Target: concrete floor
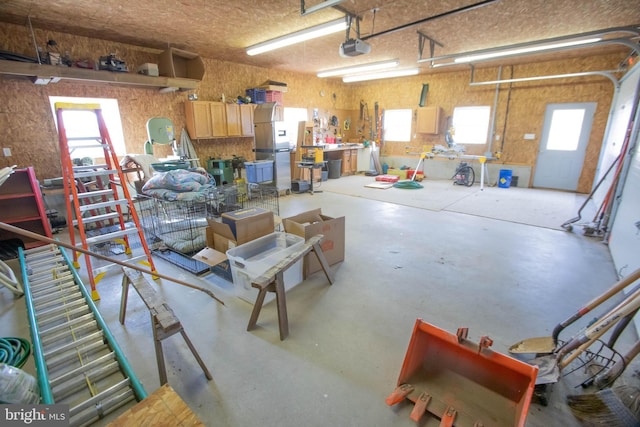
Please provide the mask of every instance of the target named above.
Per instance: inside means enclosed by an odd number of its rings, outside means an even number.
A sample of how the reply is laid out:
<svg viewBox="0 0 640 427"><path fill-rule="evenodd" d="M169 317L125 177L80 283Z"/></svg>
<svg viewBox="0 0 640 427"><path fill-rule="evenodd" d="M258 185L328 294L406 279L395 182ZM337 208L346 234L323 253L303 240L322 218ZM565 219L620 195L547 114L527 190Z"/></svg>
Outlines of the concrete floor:
<svg viewBox="0 0 640 427"><path fill-rule="evenodd" d="M384 399L394 389L417 317L454 334L458 327L469 327L469 338L476 343L484 334L493 338L493 350L504 353L514 343L524 338L550 335L553 327L616 281L617 277L607 246L595 239L562 230L558 225L575 215L585 196L562 192L513 188L506 189L452 186L450 181L425 181L421 190L380 189L366 194L360 187L374 179L360 176L326 181L318 194L294 194L280 198L280 213L283 218L318 206L328 216L346 216L346 260L334 267L336 282L330 287L321 271L287 293L290 333L286 341L279 340L275 302L264 306L256 329L247 333L246 326L253 306L233 296L230 285L216 276L196 277L161 260L155 261L159 271L211 290L227 304L222 306L204 293L163 280L157 287L172 307L215 379L207 381L179 334L163 341L169 383L208 427L286 426L414 426L409 417L413 405L405 402L389 408ZM159 387L148 312L139 298L131 291L125 327L118 322L121 276L116 270L99 283L98 307L148 393ZM531 405L526 426L579 425L564 403L563 394L583 392L574 388L577 376L572 373L553 386L549 406ZM0 336L29 336L23 301L0 287ZM625 350L638 338L632 326L621 338L620 349ZM625 373L625 381L638 383L633 365ZM567 338L587 323L584 319L561 336ZM439 420L428 415L420 425L437 426ZM559 218L549 223L547 212ZM534 199L533 208L523 204ZM34 369L31 361L24 369Z"/></svg>

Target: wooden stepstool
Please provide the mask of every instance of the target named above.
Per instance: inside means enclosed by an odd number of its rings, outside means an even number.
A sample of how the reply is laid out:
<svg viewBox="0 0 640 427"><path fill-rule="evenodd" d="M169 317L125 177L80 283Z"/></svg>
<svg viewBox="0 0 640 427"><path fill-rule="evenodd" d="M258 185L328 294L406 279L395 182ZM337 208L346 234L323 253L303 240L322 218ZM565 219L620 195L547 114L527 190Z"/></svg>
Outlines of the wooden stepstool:
<svg viewBox="0 0 640 427"><path fill-rule="evenodd" d="M333 284L334 280L329 266L320 245L323 235L316 235L307 240L301 249L291 253L280 262L252 281L252 287L259 289L259 293L257 298L246 330L249 331L255 327L267 292L275 292L279 326L280 338L283 341L289 334L284 282L284 272L312 250L315 253L330 284Z"/></svg>
<svg viewBox="0 0 640 427"><path fill-rule="evenodd" d="M150 312L153 331L154 343L160 379L160 384L163 385L167 383L167 378L161 341L179 332L199 364L208 380L212 380L212 376L191 342L183 328L181 323L167 303L159 296L143 275L139 272L129 268L123 267L124 276L122 282L122 292L120 310L120 323L124 325L128 295L128 287L131 283Z"/></svg>

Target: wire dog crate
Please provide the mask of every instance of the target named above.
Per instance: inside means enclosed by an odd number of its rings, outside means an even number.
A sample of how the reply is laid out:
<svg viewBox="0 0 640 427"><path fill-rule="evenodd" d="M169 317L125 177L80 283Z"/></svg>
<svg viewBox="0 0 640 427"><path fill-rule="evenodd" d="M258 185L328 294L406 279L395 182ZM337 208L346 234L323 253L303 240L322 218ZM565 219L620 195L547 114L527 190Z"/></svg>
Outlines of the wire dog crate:
<svg viewBox="0 0 640 427"><path fill-rule="evenodd" d="M223 213L237 210L242 208L242 199L239 195L238 188L234 185L217 187L205 194L201 194L196 198L189 199L167 200L142 195L138 195L136 202L136 209L140 218L140 223L147 241L153 254L185 269L196 274L201 274L208 270L208 266L190 257L206 246L206 235L207 219L217 218Z"/></svg>
<svg viewBox="0 0 640 427"><path fill-rule="evenodd" d="M224 213L252 207L266 209L279 216L278 190L273 186L256 184L237 183L217 187L195 199L167 200L138 194L136 209L148 244L153 254L195 274L202 274L210 270L209 266L191 257L206 246L206 235L207 219L217 219Z"/></svg>

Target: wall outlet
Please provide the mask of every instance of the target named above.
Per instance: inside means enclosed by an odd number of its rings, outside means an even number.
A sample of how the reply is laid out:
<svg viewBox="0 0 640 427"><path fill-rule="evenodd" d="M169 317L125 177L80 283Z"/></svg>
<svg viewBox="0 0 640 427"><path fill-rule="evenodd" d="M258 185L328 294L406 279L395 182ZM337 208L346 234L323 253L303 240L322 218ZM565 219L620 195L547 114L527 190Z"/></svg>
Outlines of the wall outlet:
<svg viewBox="0 0 640 427"><path fill-rule="evenodd" d="M9 148L3 148L3 154L5 157L9 157L13 154L11 154L11 149Z"/></svg>
<svg viewBox="0 0 640 427"><path fill-rule="evenodd" d="M535 138L535 134L529 133L525 134L524 135L524 139L527 140L534 140Z"/></svg>

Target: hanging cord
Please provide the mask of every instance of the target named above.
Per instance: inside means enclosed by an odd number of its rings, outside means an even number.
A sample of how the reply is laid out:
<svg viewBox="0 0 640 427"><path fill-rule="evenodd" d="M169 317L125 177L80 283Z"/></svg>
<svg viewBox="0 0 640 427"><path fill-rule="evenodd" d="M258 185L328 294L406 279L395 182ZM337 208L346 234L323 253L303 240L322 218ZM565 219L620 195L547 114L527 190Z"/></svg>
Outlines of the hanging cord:
<svg viewBox="0 0 640 427"><path fill-rule="evenodd" d="M511 81L509 84L507 101L506 104L505 118L504 122L500 151L501 155L503 153L505 141L505 137L507 126L508 116L511 97L512 86L513 82ZM511 74L510 79L513 79L514 72L514 68L512 64L511 69Z"/></svg>
<svg viewBox="0 0 640 427"><path fill-rule="evenodd" d="M26 339L13 337L8 337L4 338L0 338L0 362L20 369L26 362L31 352L31 345Z"/></svg>

